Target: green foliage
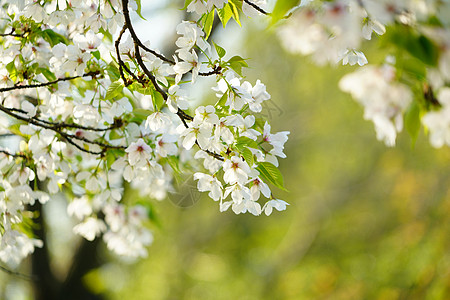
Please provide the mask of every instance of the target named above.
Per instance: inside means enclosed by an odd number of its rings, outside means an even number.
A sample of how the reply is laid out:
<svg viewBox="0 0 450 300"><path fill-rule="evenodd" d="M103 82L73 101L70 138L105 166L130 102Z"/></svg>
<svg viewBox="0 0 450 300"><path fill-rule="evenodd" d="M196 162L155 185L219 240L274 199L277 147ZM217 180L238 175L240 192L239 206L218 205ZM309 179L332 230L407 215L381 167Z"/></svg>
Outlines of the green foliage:
<svg viewBox="0 0 450 300"><path fill-rule="evenodd" d="M54 31L50 29L45 29L39 33L41 37L49 43L52 47L60 43L62 43L67 45L70 43L69 42L66 37L62 36L64 35L59 34Z"/></svg>
<svg viewBox="0 0 450 300"><path fill-rule="evenodd" d="M285 17L287 12L297 5L301 1L297 0L278 0L275 5L275 6L271 15L272 17L272 24L276 23Z"/></svg>
<svg viewBox="0 0 450 300"><path fill-rule="evenodd" d="M202 16L203 24L203 30L205 33L205 39L209 39L208 38L211 32L214 21L215 13L215 11L213 10L208 13L204 14L203 18Z"/></svg>
<svg viewBox="0 0 450 300"><path fill-rule="evenodd" d="M412 28L408 26L402 25L397 25L389 28L386 34L381 37L381 39L385 40L384 43L395 45L399 50L403 51L407 51L409 54L418 59L425 64L429 66L436 66L438 61L439 51L436 45L429 39L423 35L417 32Z"/></svg>
<svg viewBox="0 0 450 300"><path fill-rule="evenodd" d="M413 146L415 144L419 134L421 126L420 119L421 115L421 111L417 101L413 101L405 115L405 127L409 134L410 134Z"/></svg>
<svg viewBox="0 0 450 300"><path fill-rule="evenodd" d="M108 88L105 96L105 100L113 99L121 94L124 87L123 83L119 80L118 81L112 82L110 86Z"/></svg>
<svg viewBox="0 0 450 300"><path fill-rule="evenodd" d="M261 178L279 188L283 190L287 190L284 187L284 182L283 177L280 171L277 167L272 164L268 162L259 162L257 168L256 168L260 173Z"/></svg>
<svg viewBox="0 0 450 300"><path fill-rule="evenodd" d="M230 19L232 18L240 25L241 25L239 17L239 12L236 4L231 1L227 3L226 3L222 9L217 9L217 12L220 20L223 25L224 29Z"/></svg>
<svg viewBox="0 0 450 300"><path fill-rule="evenodd" d="M219 57L219 58L223 58L224 57L226 53L225 49L224 49L216 44L217 43L213 42L214 46Z"/></svg>
<svg viewBox="0 0 450 300"><path fill-rule="evenodd" d="M242 57L238 56L234 56L228 60L227 63L230 67L232 69L238 74L242 76L242 68L245 67L246 67L247 69L248 65L245 60Z"/></svg>

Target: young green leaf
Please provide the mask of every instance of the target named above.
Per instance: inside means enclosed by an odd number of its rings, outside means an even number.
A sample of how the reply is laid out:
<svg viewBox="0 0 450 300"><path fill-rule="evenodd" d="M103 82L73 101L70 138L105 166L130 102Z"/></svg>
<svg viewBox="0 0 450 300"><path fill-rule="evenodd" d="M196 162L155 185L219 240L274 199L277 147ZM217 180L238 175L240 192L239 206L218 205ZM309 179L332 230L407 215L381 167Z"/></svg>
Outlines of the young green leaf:
<svg viewBox="0 0 450 300"><path fill-rule="evenodd" d="M242 76L242 68L244 67L248 67L248 65L242 57L238 56L233 56L229 61L228 59L228 63L231 69L232 69L237 73Z"/></svg>
<svg viewBox="0 0 450 300"><path fill-rule="evenodd" d="M411 137L412 143L413 147L417 139L420 129L421 125L420 118L420 108L417 102L418 101L413 101L413 102L408 109L405 115L405 126L407 130Z"/></svg>
<svg viewBox="0 0 450 300"><path fill-rule="evenodd" d="M281 173L277 167L276 167L272 164L268 162L261 162L256 169L260 172L260 176L266 181L283 190L286 190L283 185L284 185L284 181Z"/></svg>
<svg viewBox="0 0 450 300"><path fill-rule="evenodd" d="M124 86L122 82L119 80L112 83L111 84L108 88L105 96L105 100L108 100L113 98L119 95L122 91Z"/></svg>
<svg viewBox="0 0 450 300"><path fill-rule="evenodd" d="M278 0L276 3L272 13L272 24L274 24L285 17L286 13L294 7L301 1L299 0Z"/></svg>
<svg viewBox="0 0 450 300"><path fill-rule="evenodd" d="M204 24L203 29L205 33L205 39L209 39L208 38L211 32L214 21L215 14L215 10L211 10L210 12L206 14L203 24Z"/></svg>
<svg viewBox="0 0 450 300"><path fill-rule="evenodd" d="M246 147L244 147L242 153L242 155L244 159L250 167L252 167L254 163L254 157L251 151Z"/></svg>
<svg viewBox="0 0 450 300"><path fill-rule="evenodd" d="M226 53L225 49L219 46L214 42L213 41L214 46L219 57L219 58L223 58L224 57Z"/></svg>
<svg viewBox="0 0 450 300"><path fill-rule="evenodd" d="M69 44L69 42L66 37L58 33L57 33L50 29L44 29L40 34L44 40L46 40L51 46L52 47L60 43L67 44L65 45Z"/></svg>
<svg viewBox="0 0 450 300"><path fill-rule="evenodd" d="M137 8L136 12L139 16L141 19L146 20L142 15L141 12L142 7L141 4L141 0L136 0Z"/></svg>
<svg viewBox="0 0 450 300"><path fill-rule="evenodd" d="M229 3L226 3L222 9L217 9L218 15L222 23L224 28L230 19L232 16L233 18L233 11Z"/></svg>

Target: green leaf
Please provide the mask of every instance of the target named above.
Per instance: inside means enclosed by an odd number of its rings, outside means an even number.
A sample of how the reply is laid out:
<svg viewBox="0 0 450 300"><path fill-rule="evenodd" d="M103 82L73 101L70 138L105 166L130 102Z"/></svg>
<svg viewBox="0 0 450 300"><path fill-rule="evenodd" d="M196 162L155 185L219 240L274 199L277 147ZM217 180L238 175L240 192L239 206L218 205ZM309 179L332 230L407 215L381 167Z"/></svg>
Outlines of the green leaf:
<svg viewBox="0 0 450 300"><path fill-rule="evenodd" d="M421 111L417 101L413 101L407 111L405 115L405 126L407 130L411 137L412 143L413 147L418 137L418 136L421 126L420 117L420 113Z"/></svg>
<svg viewBox="0 0 450 300"><path fill-rule="evenodd" d="M251 168L253 166L254 162L254 157L251 151L246 147L244 147L242 152L241 153L244 158L244 159L248 164Z"/></svg>
<svg viewBox="0 0 450 300"><path fill-rule="evenodd" d="M95 51L91 53L96 59L100 60L101 55L100 54L99 50Z"/></svg>
<svg viewBox="0 0 450 300"><path fill-rule="evenodd" d="M241 152L245 151L244 150L244 147L258 148L258 146L257 142L247 137L241 136L242 137L238 137L235 145L237 149Z"/></svg>
<svg viewBox="0 0 450 300"><path fill-rule="evenodd" d="M232 9L229 3L226 3L222 9L217 9L218 15L222 23L224 28L230 19L234 14Z"/></svg>
<svg viewBox="0 0 450 300"><path fill-rule="evenodd" d="M16 81L17 77L17 70L15 64L15 60L12 61L6 65L6 69L8 72L9 77L12 81Z"/></svg>
<svg viewBox="0 0 450 300"><path fill-rule="evenodd" d="M53 81L57 79L55 75L49 70L45 68L39 68L38 71L44 75L48 81Z"/></svg>
<svg viewBox="0 0 450 300"><path fill-rule="evenodd" d="M224 107L228 97L228 92L227 92L225 93L224 93L217 103L215 104L216 108L217 106Z"/></svg>
<svg viewBox="0 0 450 300"><path fill-rule="evenodd" d="M219 57L219 58L223 58L224 57L226 53L225 49L219 46L214 42L213 43L214 45L217 53Z"/></svg>
<svg viewBox="0 0 450 300"><path fill-rule="evenodd" d="M107 152L106 156L106 160L108 169L110 168L113 163L117 160L117 158L123 155L123 150L115 149L109 149Z"/></svg>
<svg viewBox="0 0 450 300"><path fill-rule="evenodd" d="M205 31L205 40L207 40L211 32L214 21L215 14L215 10L214 9L208 13L204 16L203 29L204 33Z"/></svg>
<svg viewBox="0 0 450 300"><path fill-rule="evenodd" d="M157 110L161 110L163 106L165 103L165 101L162 95L157 91L153 89L152 92L152 97L153 103Z"/></svg>
<svg viewBox="0 0 450 300"><path fill-rule="evenodd" d="M275 5L275 6L271 15L272 17L272 24L273 24L284 18L287 12L298 4L300 0L278 0Z"/></svg>
<svg viewBox="0 0 450 300"><path fill-rule="evenodd" d="M62 35L58 33L57 33L50 29L45 29L47 30L44 30L40 33L43 39L47 41L51 46L52 47L60 43L62 43L68 45L69 43L68 39Z"/></svg>
<svg viewBox="0 0 450 300"><path fill-rule="evenodd" d="M232 10L232 15L233 19L237 22L240 27L241 25L239 17L239 13L238 9L235 4L231 1L230 0L229 4Z"/></svg>
<svg viewBox="0 0 450 300"><path fill-rule="evenodd" d="M431 66L436 66L438 61L439 54L439 50L437 46L429 39L423 35L418 33L412 28L402 25L398 25L390 28L382 39L388 44L390 43L394 45L399 49L407 52L424 63Z"/></svg>
<svg viewBox="0 0 450 300"><path fill-rule="evenodd" d="M231 68L237 73L242 76L242 68L244 67L248 67L248 65L242 57L238 56L233 56L229 61L228 59L228 63L230 67Z"/></svg>
<svg viewBox="0 0 450 300"><path fill-rule="evenodd" d="M146 20L142 15L141 12L142 7L141 4L141 0L136 0L137 8L136 12L139 16L141 19Z"/></svg>
<svg viewBox="0 0 450 300"><path fill-rule="evenodd" d="M186 10L190 3L194 1L192 0L186 0L185 3L184 7L180 10Z"/></svg>
<svg viewBox="0 0 450 300"><path fill-rule="evenodd" d="M260 172L260 176L266 181L281 189L286 191L286 190L283 185L284 185L284 181L281 173L277 167L276 167L272 164L268 162L260 162L256 169Z"/></svg>
<svg viewBox="0 0 450 300"><path fill-rule="evenodd" d="M408 55L404 57L399 57L396 62L396 65L397 69L404 71L404 72L413 77L421 81L427 80L426 79L426 77L427 73L425 64L418 59L414 57Z"/></svg>
<svg viewBox="0 0 450 300"><path fill-rule="evenodd" d="M169 164L173 171L174 171L178 174L180 174L182 173L179 167L179 161L178 157L174 156L167 156L166 159L168 164Z"/></svg>
<svg viewBox="0 0 450 300"><path fill-rule="evenodd" d="M111 62L106 68L106 70L111 79L111 80L116 81L120 79L120 74L119 70L117 66L118 65L113 62Z"/></svg>
<svg viewBox="0 0 450 300"><path fill-rule="evenodd" d="M122 82L119 80L112 83L111 84L108 88L105 96L105 100L108 100L113 98L119 95L122 91L124 86Z"/></svg>
<svg viewBox="0 0 450 300"><path fill-rule="evenodd" d="M141 122L147 119L147 118L152 112L152 111L140 108L136 108L138 109L134 109L132 113L137 119L138 120Z"/></svg>

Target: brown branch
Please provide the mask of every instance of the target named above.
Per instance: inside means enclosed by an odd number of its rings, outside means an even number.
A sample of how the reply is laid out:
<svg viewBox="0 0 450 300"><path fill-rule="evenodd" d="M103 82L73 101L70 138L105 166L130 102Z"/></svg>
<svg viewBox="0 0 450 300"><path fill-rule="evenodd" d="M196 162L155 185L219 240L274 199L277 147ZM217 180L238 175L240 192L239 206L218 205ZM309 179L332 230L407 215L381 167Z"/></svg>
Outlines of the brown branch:
<svg viewBox="0 0 450 300"><path fill-rule="evenodd" d="M265 10L260 7L254 3L248 0L242 0L246 3L251 6L256 10L261 13L265 15L270 15L270 13L265 11Z"/></svg>
<svg viewBox="0 0 450 300"><path fill-rule="evenodd" d="M85 74L77 76L68 77L60 78L56 80L44 83L34 84L25 85L21 85L23 82L18 83L11 87L1 88L0 87L0 92L5 92L13 90L25 89L32 88L36 88L43 87L55 84L59 82L72 80L78 78L90 76L94 77L100 73L97 71L92 71Z"/></svg>
<svg viewBox="0 0 450 300"><path fill-rule="evenodd" d="M13 28L12 28L10 33L4 33L0 34L0 37L5 37L10 36L15 37L19 37L23 38L25 34L25 33L20 34L16 34L14 33L15 29Z"/></svg>
<svg viewBox="0 0 450 300"><path fill-rule="evenodd" d="M149 52L160 59L170 64L174 65L175 63L175 62L167 58L153 50L147 47L138 39L137 41L140 47Z"/></svg>
<svg viewBox="0 0 450 300"><path fill-rule="evenodd" d="M147 77L149 78L157 92L160 93L164 100L167 101L168 97L167 93L159 86L154 76L148 69L145 65L140 54L140 47L147 51L150 50L143 45L139 39L133 28L129 14L128 4L129 0L122 0L122 4L124 17L125 21L122 31L126 28L129 30L135 46L135 57L139 66L140 66ZM192 121L193 117L189 115L179 108L176 114L177 114L186 128L188 128L188 125L186 121ZM196 143L200 148L202 150L213 157L219 160L224 160L224 158L218 154L217 154L206 149L201 148L197 141ZM121 54L117 51L119 38L116 42L116 48L118 57ZM218 72L221 70L220 66L214 69L213 72ZM173 64L175 62L170 62Z"/></svg>
<svg viewBox="0 0 450 300"><path fill-rule="evenodd" d="M9 152L5 150L0 150L0 153L3 153L9 156L16 158L18 157L27 158L24 154L19 153L15 153L15 154Z"/></svg>
<svg viewBox="0 0 450 300"><path fill-rule="evenodd" d="M220 66L214 66L212 71L206 72L199 72L199 76L206 76L217 75L222 74L221 71L222 71L222 67Z"/></svg>
<svg viewBox="0 0 450 300"><path fill-rule="evenodd" d="M101 155L108 149L123 149L127 148L123 146L114 146L97 141L93 141L83 137L81 137L63 132L58 126L54 126L46 124L42 122L38 119L32 118L28 118L17 114L0 104L0 110L11 116L15 118L40 127L51 130L57 133L69 143L74 146L81 151L91 154L96 155ZM97 152L88 150L75 143L72 139L76 139L88 143L97 145L103 148L102 151Z"/></svg>
<svg viewBox="0 0 450 300"><path fill-rule="evenodd" d="M119 45L120 47L120 41L123 35L127 29L128 27L126 23L125 23L116 41L115 42L116 54L118 58L119 68L120 75L123 81L125 86L129 86L133 82L131 81L126 79L123 70L125 70L129 75L133 77L134 80L143 84L139 78L133 73L131 71L125 64L121 59Z"/></svg>

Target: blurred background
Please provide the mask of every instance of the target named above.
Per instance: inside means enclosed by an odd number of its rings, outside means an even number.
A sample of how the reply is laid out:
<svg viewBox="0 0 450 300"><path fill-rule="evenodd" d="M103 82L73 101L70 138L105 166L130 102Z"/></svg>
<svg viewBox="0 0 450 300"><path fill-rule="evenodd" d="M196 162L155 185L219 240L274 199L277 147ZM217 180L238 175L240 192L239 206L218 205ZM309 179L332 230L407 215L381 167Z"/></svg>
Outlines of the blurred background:
<svg viewBox="0 0 450 300"><path fill-rule="evenodd" d="M220 214L218 204L200 193L190 203L180 202L174 197L153 204L155 219L153 226L155 240L146 259L135 262L122 261L101 247L99 254L110 258L105 264L84 276L83 281L92 291L109 299L399 299L450 299L450 148L435 149L430 146L427 136L422 131L414 147L406 131L399 135L396 147L390 149L377 140L372 123L363 120L363 109L347 94L342 93L337 87L339 78L355 69L347 66L317 67L305 58L284 53L273 29L266 30L263 17L244 21L243 29L231 22L225 30L217 27L212 38L228 51L226 58L237 54L249 59L250 70L245 71L246 79L253 84L260 78L273 98L266 105L265 117L271 122L273 132L287 130L291 132L286 147L287 158L279 164L289 193L273 188L275 196L291 204L285 212L275 212L270 216L236 215L230 211ZM143 14L151 23L139 21L141 34L146 34L150 28L168 28L167 35L155 29L161 37L151 36L159 47L164 48L176 39L174 28L182 16L179 2L158 1L143 10ZM380 62L384 57L377 47L377 41L373 41L364 50L370 62ZM26 282L2 272L0 280L7 280L12 285L26 286ZM212 104L217 100L211 91L201 95L204 104ZM172 6L170 18L158 14L164 10L167 14L166 5ZM170 24L162 27L163 18Z"/></svg>

